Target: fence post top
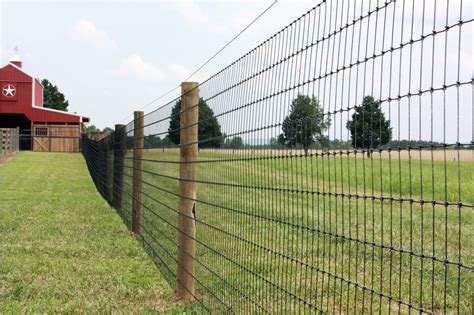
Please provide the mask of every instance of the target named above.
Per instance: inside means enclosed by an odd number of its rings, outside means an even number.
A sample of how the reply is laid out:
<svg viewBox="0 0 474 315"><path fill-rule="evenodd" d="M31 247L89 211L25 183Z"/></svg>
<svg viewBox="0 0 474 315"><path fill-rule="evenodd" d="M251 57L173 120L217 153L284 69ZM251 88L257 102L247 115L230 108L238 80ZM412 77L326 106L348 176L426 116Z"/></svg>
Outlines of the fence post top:
<svg viewBox="0 0 474 315"><path fill-rule="evenodd" d="M187 82L182 82L181 85L182 90L191 90L196 88L200 85L199 84L198 82L191 81L193 82L189 82L185 81Z"/></svg>
<svg viewBox="0 0 474 315"><path fill-rule="evenodd" d="M117 130L121 128L124 128L126 126L123 124L115 124L115 130Z"/></svg>
<svg viewBox="0 0 474 315"><path fill-rule="evenodd" d="M134 114L135 118L144 116L144 112L142 111L134 111Z"/></svg>

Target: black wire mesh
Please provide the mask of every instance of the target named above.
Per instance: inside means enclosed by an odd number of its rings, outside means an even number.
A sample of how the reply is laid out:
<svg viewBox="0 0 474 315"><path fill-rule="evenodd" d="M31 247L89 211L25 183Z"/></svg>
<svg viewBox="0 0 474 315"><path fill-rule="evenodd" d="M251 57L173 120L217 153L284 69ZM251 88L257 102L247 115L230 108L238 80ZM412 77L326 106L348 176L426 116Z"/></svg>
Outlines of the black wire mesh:
<svg viewBox="0 0 474 315"><path fill-rule="evenodd" d="M204 82L200 84L199 127L198 193L196 199L196 300L204 310L218 312L255 313L361 313L421 312L468 313L472 311L474 204L473 152L472 3L465 1L332 1L323 1L264 42ZM145 116L143 172L143 244L171 286L176 286L179 184L180 178L179 131L190 126L179 126L180 97ZM119 210L126 223L130 225L132 213L133 125L131 121L122 133L97 141L84 138L83 150L93 178L101 194ZM113 160L113 150L120 150L118 143L125 143L123 166ZM112 178L123 176L122 188ZM122 194L114 198L117 187Z"/></svg>

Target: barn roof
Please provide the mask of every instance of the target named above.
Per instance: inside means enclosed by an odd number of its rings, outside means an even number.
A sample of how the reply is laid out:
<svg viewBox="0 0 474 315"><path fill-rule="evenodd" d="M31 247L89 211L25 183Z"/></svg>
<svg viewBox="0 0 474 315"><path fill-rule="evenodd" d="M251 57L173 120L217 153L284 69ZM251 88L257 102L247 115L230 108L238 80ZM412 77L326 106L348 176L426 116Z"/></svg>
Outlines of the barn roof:
<svg viewBox="0 0 474 315"><path fill-rule="evenodd" d="M76 114L74 114L54 109L37 106L31 106L34 110L34 120L37 122L49 122L47 121L56 122L60 122L64 120L64 115L68 116L72 116L80 118L80 122L89 122L89 118ZM51 114L47 115L46 116L46 120L44 114L43 113L47 112ZM41 112L36 112L36 111L40 111Z"/></svg>

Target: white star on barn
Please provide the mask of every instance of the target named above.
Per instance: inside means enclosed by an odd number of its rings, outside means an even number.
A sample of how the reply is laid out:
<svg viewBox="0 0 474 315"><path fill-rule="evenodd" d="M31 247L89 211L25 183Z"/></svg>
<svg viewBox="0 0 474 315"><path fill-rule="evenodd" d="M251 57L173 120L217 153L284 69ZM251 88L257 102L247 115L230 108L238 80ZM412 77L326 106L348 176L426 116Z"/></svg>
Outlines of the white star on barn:
<svg viewBox="0 0 474 315"><path fill-rule="evenodd" d="M11 85L6 85L8 86L4 87L3 92L4 96L8 97L12 97L14 96L16 91L15 87Z"/></svg>

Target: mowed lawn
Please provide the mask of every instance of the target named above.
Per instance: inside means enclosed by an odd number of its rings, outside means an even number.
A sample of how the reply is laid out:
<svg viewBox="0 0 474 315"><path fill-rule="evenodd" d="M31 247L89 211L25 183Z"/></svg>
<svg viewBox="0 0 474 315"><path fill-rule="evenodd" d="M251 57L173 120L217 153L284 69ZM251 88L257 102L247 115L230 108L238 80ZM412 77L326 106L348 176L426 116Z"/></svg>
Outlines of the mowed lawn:
<svg viewBox="0 0 474 315"><path fill-rule="evenodd" d="M182 311L175 301L173 293L141 246L130 234L115 210L108 205L96 191L81 154L66 154L22 152L0 167L0 313L157 313L178 313Z"/></svg>

